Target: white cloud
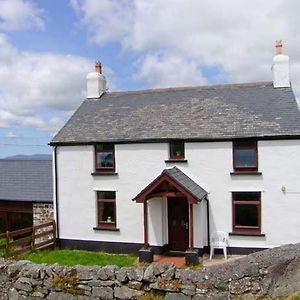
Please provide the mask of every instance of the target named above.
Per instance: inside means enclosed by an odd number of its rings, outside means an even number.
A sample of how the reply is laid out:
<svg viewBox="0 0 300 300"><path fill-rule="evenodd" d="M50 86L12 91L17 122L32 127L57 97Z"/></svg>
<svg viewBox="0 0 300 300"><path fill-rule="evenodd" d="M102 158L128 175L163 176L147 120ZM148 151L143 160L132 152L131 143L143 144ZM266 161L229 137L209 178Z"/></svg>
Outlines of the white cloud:
<svg viewBox="0 0 300 300"><path fill-rule="evenodd" d="M44 29L44 23L42 17L41 17L43 12L33 1L25 0L0 0L0 30L21 30L26 29L33 28Z"/></svg>
<svg viewBox="0 0 300 300"><path fill-rule="evenodd" d="M126 36L130 34L130 28L132 27L134 7L131 3L135 3L127 0L100 0L102 1L94 0L85 1L77 0L70 0L70 5L78 15L82 17L82 23L87 26L92 41L98 43L108 42L113 40L122 41L126 40Z"/></svg>
<svg viewBox="0 0 300 300"><path fill-rule="evenodd" d="M17 137L14 133L13 131L10 131L6 133L6 137L8 138L12 138L12 139Z"/></svg>
<svg viewBox="0 0 300 300"><path fill-rule="evenodd" d="M160 85L172 84L176 85L185 84L191 78L191 74L200 74L199 83L203 80L201 76L201 68L220 67L228 82L242 82L266 80L271 80L271 74L270 67L275 50L274 46L277 39L283 39L286 51L291 57L292 80L297 93L300 94L300 72L296 61L300 61L300 47L298 34L300 23L298 12L300 8L300 0L269 0L265 1L257 0L250 1L246 0L163 0L137 0L127 1L105 0L101 1L91 0L72 0L73 6L89 33L89 39L94 42L103 45L113 42L120 44L125 51L131 51L140 56L136 77L146 79L150 85L157 86L158 81L154 77L160 78ZM182 67L186 70L181 72L175 81L171 66L175 57L180 61L188 63ZM164 52L163 64L157 57L159 52ZM158 66L150 66L150 61L154 64L158 63Z"/></svg>
<svg viewBox="0 0 300 300"><path fill-rule="evenodd" d="M46 53L22 52L15 48L7 39L5 35L0 33L0 127L4 128L25 126L53 132L60 128L68 115L82 102L86 95L86 74L94 69L94 62L83 57L77 56ZM112 71L107 70L111 77L113 77Z"/></svg>
<svg viewBox="0 0 300 300"><path fill-rule="evenodd" d="M199 70L197 68L197 63L192 60L186 60L182 57L173 55L167 55L162 52L160 53L156 53L152 55L147 55L145 59L142 61L139 72L134 77L134 79L140 79L148 81L151 87L172 87L180 85L182 86L197 85L205 84L206 81Z"/></svg>
<svg viewBox="0 0 300 300"><path fill-rule="evenodd" d="M46 125L44 120L40 117L29 114L25 115L20 114L16 114L7 110L0 109L0 128L19 127L23 126L30 127L41 128L45 128Z"/></svg>

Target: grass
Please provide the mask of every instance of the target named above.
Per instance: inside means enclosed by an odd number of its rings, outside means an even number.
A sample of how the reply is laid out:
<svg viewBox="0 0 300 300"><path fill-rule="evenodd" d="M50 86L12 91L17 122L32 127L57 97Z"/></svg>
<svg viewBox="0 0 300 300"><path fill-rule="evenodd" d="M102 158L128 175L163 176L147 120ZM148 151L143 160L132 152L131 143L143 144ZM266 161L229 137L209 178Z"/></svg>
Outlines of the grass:
<svg viewBox="0 0 300 300"><path fill-rule="evenodd" d="M287 297L280 297L276 299L278 300L300 300L300 291L296 292Z"/></svg>
<svg viewBox="0 0 300 300"><path fill-rule="evenodd" d="M143 295L139 297L138 296L138 300L161 300L165 299L164 295L156 294L158 295L156 295L152 293L147 293Z"/></svg>
<svg viewBox="0 0 300 300"><path fill-rule="evenodd" d="M101 252L97 252L78 250L46 250L34 252L18 258L22 259L26 259L31 261L35 263L44 263L51 264L58 263L59 265L63 265L72 266L80 264L81 265L98 265L102 266L109 265L116 265L120 267L127 266L132 266L137 257L133 255L109 254Z"/></svg>

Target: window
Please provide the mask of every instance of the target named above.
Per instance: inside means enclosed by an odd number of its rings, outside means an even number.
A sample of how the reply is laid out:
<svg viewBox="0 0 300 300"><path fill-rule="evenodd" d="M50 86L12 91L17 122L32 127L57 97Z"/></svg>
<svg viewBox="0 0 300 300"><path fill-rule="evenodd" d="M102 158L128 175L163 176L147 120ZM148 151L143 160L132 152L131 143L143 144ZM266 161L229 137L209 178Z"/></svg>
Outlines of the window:
<svg viewBox="0 0 300 300"><path fill-rule="evenodd" d="M261 197L260 192L235 192L232 194L233 216L233 232L251 232L260 233L261 229Z"/></svg>
<svg viewBox="0 0 300 300"><path fill-rule="evenodd" d="M184 159L185 155L184 142L182 141L171 141L170 144L170 159L177 159L179 160Z"/></svg>
<svg viewBox="0 0 300 300"><path fill-rule="evenodd" d="M98 191L97 194L97 214L98 226L101 227L111 227L115 228L116 226L116 193L113 191Z"/></svg>
<svg viewBox="0 0 300 300"><path fill-rule="evenodd" d="M258 169L258 163L257 146L257 142L255 141L234 141L233 144L233 166L235 171L257 171Z"/></svg>
<svg viewBox="0 0 300 300"><path fill-rule="evenodd" d="M96 171L103 172L114 172L115 170L115 157L114 144L108 143L104 143L106 144L100 144L95 146L95 157Z"/></svg>

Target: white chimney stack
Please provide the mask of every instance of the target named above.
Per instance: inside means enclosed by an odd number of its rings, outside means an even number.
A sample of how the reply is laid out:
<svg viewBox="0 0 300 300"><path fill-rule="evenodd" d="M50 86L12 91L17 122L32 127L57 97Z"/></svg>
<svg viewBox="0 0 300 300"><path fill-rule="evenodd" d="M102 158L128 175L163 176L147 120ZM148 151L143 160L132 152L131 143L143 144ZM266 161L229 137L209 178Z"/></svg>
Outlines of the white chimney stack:
<svg viewBox="0 0 300 300"><path fill-rule="evenodd" d="M288 56L283 54L283 48L282 41L280 41L282 40L276 41L276 54L273 59L272 71L273 75L273 87L275 88L290 87L289 68L289 58Z"/></svg>
<svg viewBox="0 0 300 300"><path fill-rule="evenodd" d="M87 97L88 99L95 98L100 98L106 91L106 80L105 76L102 75L102 69L101 64L98 60L95 65L95 72L92 72L87 75Z"/></svg>

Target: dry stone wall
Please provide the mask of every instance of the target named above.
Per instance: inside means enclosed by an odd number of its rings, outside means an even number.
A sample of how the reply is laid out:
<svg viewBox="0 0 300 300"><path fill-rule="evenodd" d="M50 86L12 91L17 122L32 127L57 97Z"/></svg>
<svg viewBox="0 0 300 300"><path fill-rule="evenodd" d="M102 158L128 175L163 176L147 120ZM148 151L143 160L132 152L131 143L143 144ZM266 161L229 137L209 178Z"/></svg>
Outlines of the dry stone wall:
<svg viewBox="0 0 300 300"><path fill-rule="evenodd" d="M57 265L37 265L27 261L8 262L1 259L0 264L0 299L76 299L138 299L147 293L158 294L163 298L175 300L188 299L202 300L207 299L237 299L250 300L264 297L269 299L287 295L300 289L300 244L295 245L288 245L259 252L233 261L195 270L177 268L171 264L160 264L154 263L144 268L120 268L115 266L95 267L65 267Z"/></svg>

